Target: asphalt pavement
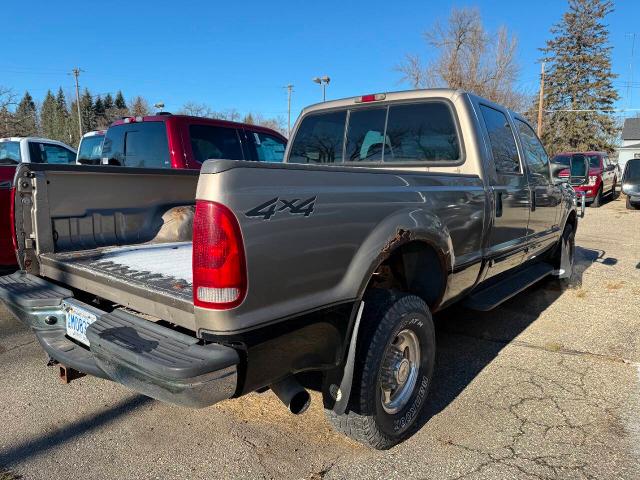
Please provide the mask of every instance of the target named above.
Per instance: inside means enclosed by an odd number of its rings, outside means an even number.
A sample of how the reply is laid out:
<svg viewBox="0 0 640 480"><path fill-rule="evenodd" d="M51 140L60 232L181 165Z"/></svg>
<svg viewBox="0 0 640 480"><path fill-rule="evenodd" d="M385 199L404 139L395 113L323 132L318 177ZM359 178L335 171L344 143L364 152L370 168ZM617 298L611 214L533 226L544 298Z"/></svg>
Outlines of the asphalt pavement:
<svg viewBox="0 0 640 480"><path fill-rule="evenodd" d="M344 478L503 479L635 479L640 478L640 211L627 211L621 198L596 209L588 208L577 234L577 269L568 289L551 280L543 281L489 313L477 313L454 307L437 316L437 371L428 403L430 418L414 436L389 451L372 451L335 433L324 419L319 395L314 394L312 407L304 416L291 416L271 392L251 395L200 410L188 410L149 399L112 382L86 376L63 386L31 334L0 306L0 479L137 478L252 478L339 479Z"/></svg>

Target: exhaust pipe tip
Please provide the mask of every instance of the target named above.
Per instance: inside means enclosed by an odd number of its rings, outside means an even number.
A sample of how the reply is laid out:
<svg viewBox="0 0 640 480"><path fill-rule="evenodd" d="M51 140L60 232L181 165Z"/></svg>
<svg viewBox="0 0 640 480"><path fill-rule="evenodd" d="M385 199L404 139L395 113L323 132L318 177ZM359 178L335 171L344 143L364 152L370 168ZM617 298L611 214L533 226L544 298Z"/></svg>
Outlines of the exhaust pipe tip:
<svg viewBox="0 0 640 480"><path fill-rule="evenodd" d="M310 394L304 389L294 377L290 376L270 386L271 389L292 414L298 415L304 413L308 408L310 406L311 400Z"/></svg>

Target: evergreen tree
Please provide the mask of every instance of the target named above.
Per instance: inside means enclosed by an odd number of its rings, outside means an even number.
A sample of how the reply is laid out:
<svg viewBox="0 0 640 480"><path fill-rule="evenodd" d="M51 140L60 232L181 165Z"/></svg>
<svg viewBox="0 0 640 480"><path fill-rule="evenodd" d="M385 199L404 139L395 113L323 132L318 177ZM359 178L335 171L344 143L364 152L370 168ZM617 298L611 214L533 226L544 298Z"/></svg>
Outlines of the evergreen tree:
<svg viewBox="0 0 640 480"><path fill-rule="evenodd" d="M149 104L143 97L137 96L132 99L131 104L130 112L132 116L142 116L149 115L151 111Z"/></svg>
<svg viewBox="0 0 640 480"><path fill-rule="evenodd" d="M104 128L106 123L106 112L102 98L98 96L94 103L93 108L94 115L95 121L95 128Z"/></svg>
<svg viewBox="0 0 640 480"><path fill-rule="evenodd" d="M611 47L609 43L609 30L603 19L613 10L613 0L568 0L568 9L561 21L550 30L553 36L542 50L547 67L544 97L544 109L552 111L545 115L543 122L543 140L552 153L563 151L586 151L595 150L614 151L613 142L618 132L610 111L618 97L611 81L617 76L611 72ZM593 110L589 111L564 111L560 110Z"/></svg>
<svg viewBox="0 0 640 480"><path fill-rule="evenodd" d="M127 106L125 100L121 91L119 90L116 95L114 103L114 105L117 109L122 110L126 110Z"/></svg>
<svg viewBox="0 0 640 480"><path fill-rule="evenodd" d="M71 141L70 130L69 113L64 92L60 86L56 96L55 125L55 133L51 138L68 143Z"/></svg>
<svg viewBox="0 0 640 480"><path fill-rule="evenodd" d="M82 122L83 134L94 129L96 121L95 122L94 106L92 97L89 91L85 87L83 94L80 99L80 110L82 118Z"/></svg>
<svg viewBox="0 0 640 480"><path fill-rule="evenodd" d="M107 93L103 101L104 109L106 111L107 111L114 107L114 102L112 97L110 93Z"/></svg>
<svg viewBox="0 0 640 480"><path fill-rule="evenodd" d="M57 133L56 124L56 116L57 102L50 89L48 90L40 110L40 120L41 130L44 137L54 139Z"/></svg>
<svg viewBox="0 0 640 480"><path fill-rule="evenodd" d="M252 124L256 123L255 122L251 113L249 113L244 117L243 122L243 123Z"/></svg>
<svg viewBox="0 0 640 480"><path fill-rule="evenodd" d="M17 123L17 135L22 136L29 136L37 134L37 112L35 102L27 90L26 92L16 109L15 115Z"/></svg>

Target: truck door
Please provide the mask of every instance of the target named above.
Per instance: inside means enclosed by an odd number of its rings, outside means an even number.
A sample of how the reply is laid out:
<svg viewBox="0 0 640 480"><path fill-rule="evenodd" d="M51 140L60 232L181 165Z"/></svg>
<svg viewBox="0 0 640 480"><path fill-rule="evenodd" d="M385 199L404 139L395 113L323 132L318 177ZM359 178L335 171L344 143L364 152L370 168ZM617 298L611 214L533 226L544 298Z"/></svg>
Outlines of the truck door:
<svg viewBox="0 0 640 480"><path fill-rule="evenodd" d="M520 118L515 118L514 121L520 141L531 193L531 208L528 226L528 241L529 245L524 260L534 257L557 240L559 233L557 216L562 197L560 187L552 182L548 155L539 139L530 125Z"/></svg>
<svg viewBox="0 0 640 480"><path fill-rule="evenodd" d="M506 111L497 105L490 105L479 103L478 107L486 139L493 162L493 169L487 173L493 196L493 224L489 232L484 254L489 263L487 278L519 265L523 260L526 243L530 204L530 191L518 151L513 128Z"/></svg>

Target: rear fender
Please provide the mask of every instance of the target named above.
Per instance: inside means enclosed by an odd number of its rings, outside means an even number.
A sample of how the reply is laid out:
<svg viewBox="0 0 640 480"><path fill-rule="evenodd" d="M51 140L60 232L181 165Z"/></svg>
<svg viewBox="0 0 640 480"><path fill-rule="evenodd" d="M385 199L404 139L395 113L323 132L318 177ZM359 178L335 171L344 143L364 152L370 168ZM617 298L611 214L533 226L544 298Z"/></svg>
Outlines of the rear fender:
<svg viewBox="0 0 640 480"><path fill-rule="evenodd" d="M448 229L437 216L425 211L413 209L399 210L379 223L363 243L354 257L342 282L344 287L348 285L358 285L356 297L361 299L373 274L380 265L399 247L413 241L421 241L431 246L438 254L445 275L450 272L454 257L451 238Z"/></svg>

